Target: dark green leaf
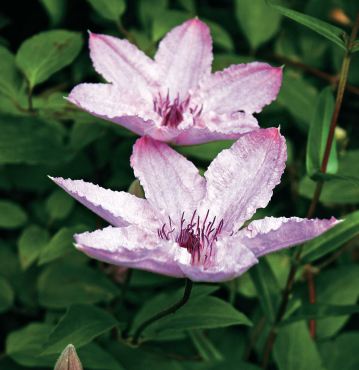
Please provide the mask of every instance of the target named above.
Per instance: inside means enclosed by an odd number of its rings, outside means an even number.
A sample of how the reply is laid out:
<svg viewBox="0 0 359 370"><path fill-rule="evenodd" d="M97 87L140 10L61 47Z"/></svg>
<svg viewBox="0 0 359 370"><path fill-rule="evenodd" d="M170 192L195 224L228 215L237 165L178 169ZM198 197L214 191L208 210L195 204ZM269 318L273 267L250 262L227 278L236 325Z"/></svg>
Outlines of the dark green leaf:
<svg viewBox="0 0 359 370"><path fill-rule="evenodd" d="M273 9L277 10L281 14L309 28L315 32L322 35L329 40L333 42L342 49L346 50L346 40L348 36L346 34L343 30L319 19L310 16L278 5L270 4Z"/></svg>
<svg viewBox="0 0 359 370"><path fill-rule="evenodd" d="M274 346L274 357L279 370L324 370L321 358L316 347L315 342L311 339L306 322L299 322L280 328Z"/></svg>
<svg viewBox="0 0 359 370"><path fill-rule="evenodd" d="M67 4L66 3L67 0L40 0L40 1L47 12L52 26L56 26L59 25L64 18L66 11Z"/></svg>
<svg viewBox="0 0 359 370"><path fill-rule="evenodd" d="M204 360L208 362L214 362L223 360L223 358L221 354L216 348L209 338L200 330L193 330L189 332L189 334L191 339L198 352L202 358Z"/></svg>
<svg viewBox="0 0 359 370"><path fill-rule="evenodd" d="M235 0L235 14L239 24L253 49L257 49L260 45L269 40L276 34L279 29L281 18L280 14L268 6L265 0Z"/></svg>
<svg viewBox="0 0 359 370"><path fill-rule="evenodd" d="M46 230L36 225L31 225L24 229L19 239L18 244L19 255L21 267L26 270L39 256L43 248L47 243L49 239L49 234Z"/></svg>
<svg viewBox="0 0 359 370"><path fill-rule="evenodd" d="M316 238L308 242L303 249L302 260L305 263L314 261L322 257L340 247L345 243L354 237L359 234L359 211L357 211L345 217L345 219L323 234Z"/></svg>
<svg viewBox="0 0 359 370"><path fill-rule="evenodd" d="M185 12L174 10L165 10L156 13L153 19L152 28L152 40L157 41L161 39L164 35L174 27L182 23L188 19L189 15Z"/></svg>
<svg viewBox="0 0 359 370"><path fill-rule="evenodd" d="M11 98L16 98L19 93L21 85L21 77L20 73L17 68L15 61L15 56L9 51L4 47L0 45L0 93Z"/></svg>
<svg viewBox="0 0 359 370"><path fill-rule="evenodd" d="M264 257L261 262L249 270L250 276L254 284L263 312L269 320L272 324L275 321L277 309L277 300L280 295L280 288L273 272L270 265Z"/></svg>
<svg viewBox="0 0 359 370"><path fill-rule="evenodd" d="M13 289L9 283L5 278L0 275L0 313L7 311L12 305L14 301L14 293Z"/></svg>
<svg viewBox="0 0 359 370"><path fill-rule="evenodd" d="M323 159L329 132L329 130L334 110L334 99L331 87L327 87L319 94L315 106L313 118L310 125L307 146L306 164L308 176L311 176L320 171ZM331 173L336 173L338 169L338 163L336 151L336 142L334 139L329 158L329 160L326 172Z"/></svg>
<svg viewBox="0 0 359 370"><path fill-rule="evenodd" d="M69 215L73 208L75 204L74 199L61 190L55 190L49 197L46 202L46 209L50 217L50 220L60 220L65 218Z"/></svg>
<svg viewBox="0 0 359 370"><path fill-rule="evenodd" d="M70 306L68 310L50 334L48 340L44 345L43 355L47 355L55 353L59 354L64 347L69 343L72 343L77 349L89 343L95 338L110 330L117 325L117 321L107 312L99 308L89 305L79 304Z"/></svg>
<svg viewBox="0 0 359 370"><path fill-rule="evenodd" d="M63 308L68 306L69 302L74 304L79 303L88 303L88 304L105 301L107 302L113 299L118 292L116 286L107 279L102 272L91 269L85 266L76 266L68 264L62 264L56 263L43 271L39 278L38 287L39 301L41 305L51 308Z"/></svg>
<svg viewBox="0 0 359 370"><path fill-rule="evenodd" d="M82 39L80 34L64 30L55 30L40 33L30 38L23 42L18 51L16 57L16 62L25 75L29 83L30 90L36 85L47 80L53 74L71 63L80 52L82 45Z"/></svg>
<svg viewBox="0 0 359 370"><path fill-rule="evenodd" d="M17 228L22 226L26 223L27 219L27 215L21 207L15 203L10 201L0 199L0 228L10 229Z"/></svg>
<svg viewBox="0 0 359 370"><path fill-rule="evenodd" d="M223 149L228 149L233 143L233 141L230 140L226 141L220 141L203 144L181 147L176 148L179 152L186 155L197 159L209 161L213 160Z"/></svg>
<svg viewBox="0 0 359 370"><path fill-rule="evenodd" d="M64 162L70 158L70 153L62 143L61 136L57 129L46 122L37 118L23 117L25 118L6 116L0 116L0 164L17 164L21 163L34 164L51 164Z"/></svg>
<svg viewBox="0 0 359 370"><path fill-rule="evenodd" d="M87 0L98 14L99 14L106 19L116 22L117 22L121 19L120 18L125 11L126 7L125 1L123 0Z"/></svg>
<svg viewBox="0 0 359 370"><path fill-rule="evenodd" d="M212 36L214 45L218 46L224 49L229 51L233 51L234 49L234 45L232 39L230 35L223 27L216 23L215 22L204 19L203 21L210 27L210 31Z"/></svg>

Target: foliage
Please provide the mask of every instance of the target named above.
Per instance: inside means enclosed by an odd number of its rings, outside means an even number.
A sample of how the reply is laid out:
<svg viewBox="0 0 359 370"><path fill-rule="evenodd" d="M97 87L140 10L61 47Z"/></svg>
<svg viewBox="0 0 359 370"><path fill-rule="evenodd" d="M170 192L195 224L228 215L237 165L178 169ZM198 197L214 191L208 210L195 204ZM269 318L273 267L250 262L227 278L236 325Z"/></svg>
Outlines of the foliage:
<svg viewBox="0 0 359 370"><path fill-rule="evenodd" d="M299 369L351 370L359 367L356 355L359 339L353 317L357 313L358 281L357 254L353 249L358 246L359 216L356 208L359 201L359 138L355 117L358 112L359 78L358 40L348 52L348 40L359 6L356 0L286 0L280 1L250 0L207 1L169 0L44 0L33 2L14 1L2 3L0 14L0 299L0 369L12 370L31 368L51 369L66 346L72 342L85 369L131 370L152 369L259 369L264 350L265 337L275 320L291 262L292 250L265 257L252 271L231 282L211 285L195 284L189 303L181 309L146 329L140 347L132 348L119 338L129 336L147 318L176 301L183 292L182 281L133 270L131 278L115 268L89 259L73 248L72 234L101 227L101 220L56 187L46 176L51 175L83 179L119 190L127 190L135 179L128 163L135 136L121 128L80 111L64 99L72 87L81 82L97 80L88 55L86 30L128 38L152 57L162 36L178 23L197 15L209 24L214 40L214 69L219 70L232 64L260 60L276 65L285 65L285 74L279 98L257 117L262 127L279 125L287 140L289 154L286 171L269 207L256 216L296 215L305 218L317 181L324 181L324 188L315 216L325 218L333 215L343 220L330 231L305 245L286 314L279 327L270 362L271 368L280 370ZM320 172L335 104L336 86L344 54L350 52L352 64L326 175ZM176 149L194 161L200 169L205 169L218 152L232 144L226 141ZM304 264L308 264L315 275L316 304L309 305ZM317 341L310 337L307 321L314 318L317 322ZM137 183L130 187L140 194Z"/></svg>

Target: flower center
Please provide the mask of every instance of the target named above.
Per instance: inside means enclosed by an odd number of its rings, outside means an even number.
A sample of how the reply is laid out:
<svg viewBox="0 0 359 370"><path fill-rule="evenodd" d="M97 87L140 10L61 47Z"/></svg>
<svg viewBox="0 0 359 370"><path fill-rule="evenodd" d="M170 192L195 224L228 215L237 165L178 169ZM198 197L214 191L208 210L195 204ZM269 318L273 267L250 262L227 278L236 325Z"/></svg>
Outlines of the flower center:
<svg viewBox="0 0 359 370"><path fill-rule="evenodd" d="M216 226L216 216L210 221L208 220L209 214L209 210L208 210L204 219L202 221L195 210L189 222L185 220L184 211L181 217L180 224L177 231L173 226L173 223L170 216L168 226L166 222L158 231L158 236L162 239L168 240L173 239L177 242L179 246L186 249L191 255L191 264L201 264L206 265L210 260L213 254L213 244L217 239L223 228L224 220L220 220Z"/></svg>
<svg viewBox="0 0 359 370"><path fill-rule="evenodd" d="M156 113L162 118L161 126L167 126L175 128L183 121L183 115L187 108L192 115L194 119L198 117L201 113L202 109L197 106L194 108L189 107L190 103L190 96L187 96L187 98L181 101L178 95L172 102L168 92L164 99L159 92L158 96L153 99L153 108Z"/></svg>

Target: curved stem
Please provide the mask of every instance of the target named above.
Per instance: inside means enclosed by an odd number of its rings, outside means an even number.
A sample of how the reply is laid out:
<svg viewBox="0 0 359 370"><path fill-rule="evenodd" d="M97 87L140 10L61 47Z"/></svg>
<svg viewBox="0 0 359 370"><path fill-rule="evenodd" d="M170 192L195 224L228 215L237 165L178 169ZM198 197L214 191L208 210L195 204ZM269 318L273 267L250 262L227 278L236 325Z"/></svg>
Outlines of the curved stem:
<svg viewBox="0 0 359 370"><path fill-rule="evenodd" d="M190 297L191 292L193 284L192 280L186 279L185 290L181 300L176 303L168 308L156 314L147 320L142 323L136 330L132 338L132 344L137 345L140 337L143 331L149 326L160 319L175 312L180 308L187 303Z"/></svg>

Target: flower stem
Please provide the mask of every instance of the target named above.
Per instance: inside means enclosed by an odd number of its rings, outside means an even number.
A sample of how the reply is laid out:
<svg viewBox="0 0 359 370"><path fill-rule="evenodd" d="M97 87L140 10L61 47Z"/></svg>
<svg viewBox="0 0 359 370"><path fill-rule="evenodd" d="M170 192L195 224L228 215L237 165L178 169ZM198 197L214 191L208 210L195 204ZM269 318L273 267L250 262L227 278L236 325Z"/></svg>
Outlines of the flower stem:
<svg viewBox="0 0 359 370"><path fill-rule="evenodd" d="M333 142L337 123L342 103L347 81L351 58L351 50L355 42L359 27L359 12L358 14L349 39L347 45L342 64L336 98L335 107L331 121L329 132L320 170L324 175L326 172L331 149ZM262 366L263 370L267 368L272 350L277 334L277 329L278 325L284 317L292 288L294 284L295 277L299 264L303 247L301 245L297 250L289 272L285 288L282 295L282 299L278 309L275 321L270 330L265 345ZM322 180L317 182L316 188L308 211L307 217L310 218L314 215L324 184ZM311 303L315 303L315 292L313 276L310 272L308 275L307 273L308 285L311 292ZM315 336L315 323L311 322L310 325L312 335Z"/></svg>
<svg viewBox="0 0 359 370"><path fill-rule="evenodd" d="M147 320L142 323L136 330L133 336L131 341L133 345L137 345L140 337L143 331L150 325L164 317L176 312L180 308L188 302L192 289L193 283L190 279L186 279L185 288L184 293L182 297L178 302L166 309L156 314Z"/></svg>

